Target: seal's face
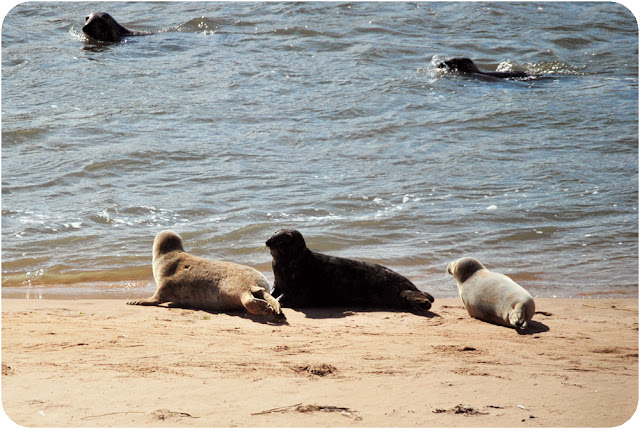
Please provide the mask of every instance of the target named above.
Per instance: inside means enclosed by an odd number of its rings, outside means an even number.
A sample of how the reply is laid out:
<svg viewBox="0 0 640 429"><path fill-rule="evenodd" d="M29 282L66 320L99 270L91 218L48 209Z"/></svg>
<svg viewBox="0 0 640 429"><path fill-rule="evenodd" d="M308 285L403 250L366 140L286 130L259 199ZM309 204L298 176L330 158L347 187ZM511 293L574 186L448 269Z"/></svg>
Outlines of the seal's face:
<svg viewBox="0 0 640 429"><path fill-rule="evenodd" d="M524 311L520 308L512 311L509 316L509 321L511 325L519 329L526 329L528 325Z"/></svg>
<svg viewBox="0 0 640 429"><path fill-rule="evenodd" d="M82 29L85 34L93 39L98 41L113 42L119 41L122 34L123 27L118 24L107 12L96 12L86 17L86 22Z"/></svg>
<svg viewBox="0 0 640 429"><path fill-rule="evenodd" d="M300 232L296 230L286 229L282 229L275 232L266 242L267 248L268 246L274 259L285 260L292 259L301 254L302 250L306 249L306 244Z"/></svg>
<svg viewBox="0 0 640 429"><path fill-rule="evenodd" d="M463 73L479 73L480 71L476 65L471 59L467 58L452 58L452 59L442 62L436 67L441 68L446 68L452 71Z"/></svg>
<svg viewBox="0 0 640 429"><path fill-rule="evenodd" d="M449 264L447 268L448 273L453 275L459 283L463 283L476 272L485 268L479 261L473 258L467 257L458 260Z"/></svg>

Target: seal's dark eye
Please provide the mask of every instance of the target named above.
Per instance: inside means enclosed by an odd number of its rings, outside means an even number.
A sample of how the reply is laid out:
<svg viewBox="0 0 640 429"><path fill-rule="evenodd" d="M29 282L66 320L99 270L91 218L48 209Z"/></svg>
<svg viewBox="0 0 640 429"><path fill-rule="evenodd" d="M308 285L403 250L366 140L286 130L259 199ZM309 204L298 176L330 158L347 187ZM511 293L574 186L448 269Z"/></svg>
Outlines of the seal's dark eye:
<svg viewBox="0 0 640 429"><path fill-rule="evenodd" d="M89 16L86 16L85 20L86 22L89 18Z"/></svg>

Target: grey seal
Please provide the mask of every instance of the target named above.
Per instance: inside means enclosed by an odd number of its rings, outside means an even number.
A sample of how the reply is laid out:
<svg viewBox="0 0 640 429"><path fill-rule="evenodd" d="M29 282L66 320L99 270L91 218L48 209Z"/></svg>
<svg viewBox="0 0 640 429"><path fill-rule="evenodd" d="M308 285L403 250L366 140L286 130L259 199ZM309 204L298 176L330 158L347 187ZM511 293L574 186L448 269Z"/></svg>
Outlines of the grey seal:
<svg viewBox="0 0 640 429"><path fill-rule="evenodd" d="M278 320L284 320L285 317L277 300L270 295L270 286L268 280L258 271L248 266L222 261L209 260L189 254L184 251L182 239L175 231L165 230L156 235L153 245L153 258L152 263L153 275L158 287L154 295L150 298L130 301L126 304L153 306L168 302L175 306L220 311L230 311L244 308L250 313L258 315L272 315Z"/></svg>
<svg viewBox="0 0 640 429"><path fill-rule="evenodd" d="M266 242L272 256L272 264L274 275L274 284L273 295L277 297L283 306L296 308L313 307L352 307L401 309L422 312L430 309L434 299L431 295L418 289L413 283L403 276L383 266L373 263L326 255L313 251L308 248L300 231L289 229L282 229L275 232Z"/></svg>
<svg viewBox="0 0 640 429"><path fill-rule="evenodd" d="M82 30L87 36L96 41L103 42L118 42L125 36L135 36L151 34L150 32L130 30L119 24L112 16L105 12L95 12L86 17L86 22L82 29Z"/></svg>
<svg viewBox="0 0 640 429"><path fill-rule="evenodd" d="M455 57L439 63L436 68L446 69L463 74L475 74L495 77L500 78L517 78L526 78L532 76L525 72L518 71L514 72L495 72L481 71L471 59L463 57Z"/></svg>
<svg viewBox="0 0 640 429"><path fill-rule="evenodd" d="M447 268L448 273L453 275L457 282L461 299L470 316L487 322L520 329L526 328L535 312L535 303L529 292L505 275L489 271L477 259L466 257L450 263Z"/></svg>

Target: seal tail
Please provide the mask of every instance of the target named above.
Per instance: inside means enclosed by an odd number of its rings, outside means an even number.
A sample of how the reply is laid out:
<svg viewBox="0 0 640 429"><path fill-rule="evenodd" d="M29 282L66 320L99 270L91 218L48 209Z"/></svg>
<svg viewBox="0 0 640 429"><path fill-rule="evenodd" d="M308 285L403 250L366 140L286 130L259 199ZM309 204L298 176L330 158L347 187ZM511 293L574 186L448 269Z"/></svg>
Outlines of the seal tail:
<svg viewBox="0 0 640 429"><path fill-rule="evenodd" d="M243 296L241 300L243 305L249 313L260 315L272 315L276 320L281 321L286 320L286 317L282 311L279 302L268 293L266 292L264 288L257 286L253 286L250 291Z"/></svg>
<svg viewBox="0 0 640 429"><path fill-rule="evenodd" d="M404 290L400 294L407 304L409 308L421 311L429 310L431 306L435 299L428 293L417 290Z"/></svg>

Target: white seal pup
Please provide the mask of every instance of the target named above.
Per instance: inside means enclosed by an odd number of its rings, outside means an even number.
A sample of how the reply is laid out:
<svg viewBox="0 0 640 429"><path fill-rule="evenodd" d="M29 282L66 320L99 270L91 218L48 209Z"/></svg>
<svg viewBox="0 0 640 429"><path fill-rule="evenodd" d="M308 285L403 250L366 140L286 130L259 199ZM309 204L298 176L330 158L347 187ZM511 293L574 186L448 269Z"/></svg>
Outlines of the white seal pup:
<svg viewBox="0 0 640 429"><path fill-rule="evenodd" d="M173 231L166 230L159 233L155 238L153 246L153 275L158 287L154 295L149 298L126 302L130 305L140 305L155 306L169 301L173 306L225 311L235 310L244 308L250 313L258 315L272 315L278 320L284 320L285 317L277 300L270 295L270 283L259 271L247 266L223 261L210 260L185 253L181 236Z"/></svg>
<svg viewBox="0 0 640 429"><path fill-rule="evenodd" d="M465 257L449 264L447 268L448 273L453 275L457 282L461 299L470 316L488 322L520 329L524 329L535 313L535 303L529 292L505 275L489 271L477 260L473 258Z"/></svg>

